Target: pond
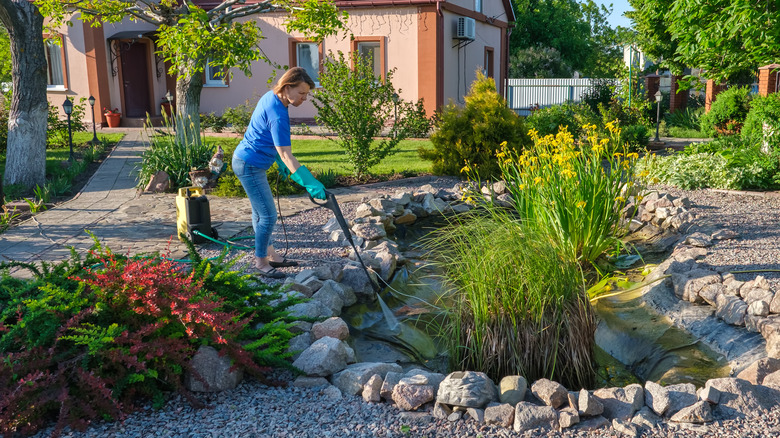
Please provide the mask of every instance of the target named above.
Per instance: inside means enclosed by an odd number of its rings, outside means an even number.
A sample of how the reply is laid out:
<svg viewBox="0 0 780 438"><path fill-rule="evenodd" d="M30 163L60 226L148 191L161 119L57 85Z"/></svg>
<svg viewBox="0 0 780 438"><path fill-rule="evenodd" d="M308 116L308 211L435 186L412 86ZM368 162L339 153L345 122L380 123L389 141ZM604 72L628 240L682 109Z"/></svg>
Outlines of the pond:
<svg viewBox="0 0 780 438"><path fill-rule="evenodd" d="M690 334L674 326L669 319L643 304L640 290L598 300L593 306L598 318L596 334L597 387L620 386L650 380L661 384L692 383L701 387L708 379L728 376L730 369L727 360ZM417 247L420 237L442 224L428 221L397 232L400 249L409 257L409 262L398 270L387 288L380 294L399 324L389 324L377 301L369 304L358 304L343 310L342 318L353 328L354 346L359 360L394 362L405 364L421 364L437 372L448 373L448 358L440 340L439 328L451 293L441 281L440 272L425 260L425 254Z"/></svg>

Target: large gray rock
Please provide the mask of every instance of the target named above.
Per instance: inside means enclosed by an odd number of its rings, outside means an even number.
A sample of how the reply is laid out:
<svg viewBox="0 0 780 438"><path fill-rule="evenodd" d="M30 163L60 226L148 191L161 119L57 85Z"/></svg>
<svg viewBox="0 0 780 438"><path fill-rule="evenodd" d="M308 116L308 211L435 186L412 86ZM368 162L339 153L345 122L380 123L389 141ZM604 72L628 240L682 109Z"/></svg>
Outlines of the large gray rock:
<svg viewBox="0 0 780 438"><path fill-rule="evenodd" d="M337 317L332 317L324 321L314 323L311 330L312 339L315 341L324 337L329 337L341 340L346 340L349 336L349 329L345 321Z"/></svg>
<svg viewBox="0 0 780 438"><path fill-rule="evenodd" d="M311 302L319 302L330 310L332 316L339 316L344 305L341 294L333 288L325 288L323 287L313 294Z"/></svg>
<svg viewBox="0 0 780 438"><path fill-rule="evenodd" d="M736 378L720 378L707 381L706 386L712 386L720 392L719 403L715 407L715 412L724 417L754 417L760 415L778 404L780 400L780 391L766 386L752 384L748 381Z"/></svg>
<svg viewBox="0 0 780 438"><path fill-rule="evenodd" d="M316 319L318 318L334 316L333 311L328 307L319 301L313 300L307 302L295 304L287 309L290 315L291 316L297 318L309 318Z"/></svg>
<svg viewBox="0 0 780 438"><path fill-rule="evenodd" d="M203 380L203 382L189 372L185 374L185 387L189 390L195 392L216 392L233 389L243 380L243 370L238 368L231 371L232 365L231 359L227 356L220 356L218 351L210 346L201 346L192 358L190 363L193 369Z"/></svg>
<svg viewBox="0 0 780 438"><path fill-rule="evenodd" d="M541 428L555 430L559 428L558 419L558 415L555 409L550 406L539 406L526 402L519 402L515 407L514 430L517 432L524 432L529 430Z"/></svg>
<svg viewBox="0 0 780 438"><path fill-rule="evenodd" d="M512 427L514 420L515 407L507 403L490 405L485 409L484 419L486 424L493 425L498 425L507 428Z"/></svg>
<svg viewBox="0 0 780 438"><path fill-rule="evenodd" d="M603 416L608 419L630 420L633 416L644 404L644 391L641 385L633 384L623 388L605 388L594 390L593 395L599 399L603 405L604 409Z"/></svg>
<svg viewBox="0 0 780 438"><path fill-rule="evenodd" d="M638 431L635 425L629 421L617 419L613 419L611 423L613 429L621 434L621 436L628 437L637 438L639 435Z"/></svg>
<svg viewBox="0 0 780 438"><path fill-rule="evenodd" d="M534 382L531 387L531 392L540 400L547 405L557 409L559 407L567 402L568 392L564 386L559 383L543 378Z"/></svg>
<svg viewBox="0 0 780 438"><path fill-rule="evenodd" d="M325 280L318 292L330 295L335 294L339 296L344 306L350 306L356 303L357 299L353 291L348 285L339 283L334 280ZM339 268L339 274L343 277L341 268ZM361 272L364 278L365 274Z"/></svg>
<svg viewBox="0 0 780 438"><path fill-rule="evenodd" d="M694 303L700 303L704 300L698 294L706 285L723 282L720 274L714 271L705 269L695 269L684 274L673 274L672 279L675 295L682 300Z"/></svg>
<svg viewBox="0 0 780 438"><path fill-rule="evenodd" d="M631 422L636 425L649 429L653 429L661 422L661 418L652 411L649 407L645 406L636 413L632 419Z"/></svg>
<svg viewBox="0 0 780 438"><path fill-rule="evenodd" d="M579 392L578 403L578 413L582 416L597 416L602 414L604 410L604 407L600 400L592 394L587 389L583 389Z"/></svg>
<svg viewBox="0 0 780 438"><path fill-rule="evenodd" d="M313 342L310 332L304 332L294 337L290 340L289 345L288 352L294 352L292 358L294 361L298 358L302 352L306 350Z"/></svg>
<svg viewBox="0 0 780 438"><path fill-rule="evenodd" d="M498 400L498 392L495 385L486 374L481 372L469 371L458 371L450 374L440 383L436 402L451 405L467 407L482 408L490 402Z"/></svg>
<svg viewBox="0 0 780 438"><path fill-rule="evenodd" d="M724 284L720 283L716 283L707 285L699 292L699 296L707 303L712 306L717 306L717 297L720 295L725 295L728 289Z"/></svg>
<svg viewBox="0 0 780 438"><path fill-rule="evenodd" d="M400 382L393 388L392 397L393 400L399 408L408 411L412 411L417 409L424 404L434 400L435 396L433 386L429 385L423 385L405 384Z"/></svg>
<svg viewBox="0 0 780 438"><path fill-rule="evenodd" d="M437 393L440 385L446 376L440 373L435 373L417 368L413 368L405 373L399 383L410 378L417 379L418 384L432 385ZM408 380L405 383L409 383L412 381Z"/></svg>
<svg viewBox="0 0 780 438"><path fill-rule="evenodd" d="M562 410L558 412L559 417L558 419L560 428L565 429L571 427L580 422L580 418L578 413L576 409L569 407Z"/></svg>
<svg viewBox="0 0 780 438"><path fill-rule="evenodd" d="M342 371L335 374L331 377L331 383L338 388L345 394L350 395L358 395L367 381L375 374L383 376L390 372L402 373L402 367L394 363L380 363L367 362L350 365Z"/></svg>
<svg viewBox="0 0 780 438"><path fill-rule="evenodd" d="M353 226L352 229L356 236L363 238L367 240L377 240L387 236L387 233L384 226L380 224L374 223L360 223Z"/></svg>
<svg viewBox="0 0 780 438"><path fill-rule="evenodd" d="M688 407L682 409L672 416L670 420L673 422L684 423L702 424L713 421L713 418L709 402L704 401L699 401Z"/></svg>
<svg viewBox="0 0 780 438"><path fill-rule="evenodd" d="M347 351L343 342L337 339L328 337L324 337L314 342L310 347L303 351L299 357L293 362L293 366L299 369L309 376L328 376L344 369L347 365Z"/></svg>
<svg viewBox="0 0 780 438"><path fill-rule="evenodd" d="M684 408L692 405L698 401L698 397L696 393L696 389L694 385L689 383L669 385L665 387L669 397L670 402L665 414L666 417L671 417L679 411Z"/></svg>
<svg viewBox="0 0 780 438"><path fill-rule="evenodd" d="M717 297L717 309L715 315L726 323L734 325L744 325L747 311L747 303L738 297L727 295L722 295Z"/></svg>
<svg viewBox="0 0 780 438"><path fill-rule="evenodd" d="M380 392L383 382L382 378L378 374L374 374L367 382L364 386L362 393L362 396L365 402L379 402L381 399Z"/></svg>
<svg viewBox="0 0 780 438"><path fill-rule="evenodd" d="M645 397L645 405L653 410L654 413L660 416L664 414L671 404L668 391L663 386L651 381L647 381L645 384L645 389L644 393Z"/></svg>
<svg viewBox="0 0 780 438"><path fill-rule="evenodd" d="M341 283L351 289L359 302L372 302L377 298L373 288L371 281L361 266L350 263L345 265L342 271L342 278ZM370 271L369 273L376 282L376 274Z"/></svg>
<svg viewBox="0 0 780 438"><path fill-rule="evenodd" d="M525 378L518 375L506 376L502 378L499 384L499 399L501 403L507 403L514 406L525 398L527 387L527 382Z"/></svg>
<svg viewBox="0 0 780 438"><path fill-rule="evenodd" d="M756 361L740 372L736 377L740 379L746 380L754 385L763 383L765 377L770 374L780 370L780 360L772 358L763 358Z"/></svg>

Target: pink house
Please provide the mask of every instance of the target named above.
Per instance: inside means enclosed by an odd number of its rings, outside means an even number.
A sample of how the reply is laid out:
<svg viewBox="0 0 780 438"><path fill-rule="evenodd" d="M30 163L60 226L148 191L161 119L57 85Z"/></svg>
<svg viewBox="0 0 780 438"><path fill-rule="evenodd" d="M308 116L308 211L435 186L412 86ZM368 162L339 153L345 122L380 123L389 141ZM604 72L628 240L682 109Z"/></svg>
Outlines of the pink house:
<svg viewBox="0 0 780 438"><path fill-rule="evenodd" d="M372 54L377 75L396 68L393 82L405 100L423 99L429 114L450 101L461 102L478 69L496 80L499 91L503 92L507 74L509 33L515 17L510 0L342 0L335 3L349 13L347 28L354 37L330 37L318 45L284 30L282 14L272 13L255 16L266 39L260 44L269 59L281 65L305 67L316 79L323 57L331 52ZM61 28L62 45L50 44L47 48L49 79L48 99L59 106L66 96L96 97L96 115L105 126L101 108L118 108L123 115L123 126L145 119L146 113L159 116L166 92L175 90L175 79L167 74L164 61L155 54L154 38L155 28L147 23L127 21L94 29L74 19L73 26ZM235 69L232 78L224 81L211 71L206 71L201 99L201 112L222 114L224 109L248 102L252 105L270 88L267 82L273 70L267 63L257 62L252 68L252 78ZM292 118L311 121L317 110L308 102L290 111ZM220 4L214 0L194 0L204 8Z"/></svg>

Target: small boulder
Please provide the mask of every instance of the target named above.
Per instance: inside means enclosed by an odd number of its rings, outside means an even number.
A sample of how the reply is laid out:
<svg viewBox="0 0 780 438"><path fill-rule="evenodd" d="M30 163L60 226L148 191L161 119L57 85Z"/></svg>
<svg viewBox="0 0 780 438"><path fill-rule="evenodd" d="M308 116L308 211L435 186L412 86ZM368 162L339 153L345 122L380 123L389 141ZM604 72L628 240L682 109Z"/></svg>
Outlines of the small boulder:
<svg viewBox="0 0 780 438"><path fill-rule="evenodd" d="M486 374L481 372L469 371L457 371L449 374L440 384L437 398L437 402L449 405L468 407L482 408L490 402L498 400L498 392L495 385Z"/></svg>
<svg viewBox="0 0 780 438"><path fill-rule="evenodd" d="M501 403L507 403L514 406L525 398L527 387L527 382L525 378L521 376L515 375L513 376L507 376L503 377L499 384L499 399Z"/></svg>
<svg viewBox="0 0 780 438"><path fill-rule="evenodd" d="M646 406L652 409L654 413L660 416L664 414L670 405L670 400L668 391L663 386L651 381L647 381L645 384L645 389L644 393L645 397L644 401Z"/></svg>
<svg viewBox="0 0 780 438"><path fill-rule="evenodd" d="M491 425L498 425L507 428L512 427L514 420L515 407L508 403L504 403L502 404L490 405L485 409L484 416L485 423Z"/></svg>
<svg viewBox="0 0 780 438"><path fill-rule="evenodd" d="M564 386L559 383L543 378L534 382L531 387L531 392L540 400L547 405L557 409L559 407L567 402L568 398L568 392Z"/></svg>
<svg viewBox="0 0 780 438"><path fill-rule="evenodd" d="M682 409L672 416L670 420L673 422L682 423L704 424L713 421L713 418L709 402L703 401L699 401L691 406Z"/></svg>
<svg viewBox="0 0 780 438"><path fill-rule="evenodd" d="M196 373L201 377L202 381L189 372L185 376L185 387L189 390L195 392L216 392L233 389L243 380L243 370L239 369L233 369L232 360L227 356L220 356L219 352L214 348L210 346L200 346L190 362L191 366Z"/></svg>
<svg viewBox="0 0 780 438"><path fill-rule="evenodd" d="M346 340L349 336L349 329L345 321L338 317L331 317L324 321L315 323L313 324L311 332L312 339L315 341L327 336L341 340Z"/></svg>
<svg viewBox="0 0 780 438"><path fill-rule="evenodd" d="M392 399L401 410L411 411L415 410L426 403L434 400L435 396L433 386L429 385L415 385L403 384L399 382L394 388L392 394Z"/></svg>
<svg viewBox="0 0 780 438"><path fill-rule="evenodd" d="M582 389L579 394L578 401L578 413L582 416L597 416L603 414L604 407L600 400L592 394L587 389Z"/></svg>
<svg viewBox="0 0 780 438"><path fill-rule="evenodd" d="M347 352L344 345L340 340L328 337L324 337L314 342L310 347L303 351L299 357L293 362L293 366L299 369L309 376L328 376L344 369L347 365Z"/></svg>
<svg viewBox="0 0 780 438"><path fill-rule="evenodd" d="M383 382L382 378L378 374L374 374L366 383L363 388L362 395L363 399L367 402L379 402L381 399L380 392Z"/></svg>
<svg viewBox="0 0 780 438"><path fill-rule="evenodd" d="M517 432L523 432L535 429L542 428L551 430L555 430L559 427L557 410L550 406L539 406L526 402L520 402L515 406L514 430Z"/></svg>
<svg viewBox="0 0 780 438"><path fill-rule="evenodd" d="M382 376L390 372L402 373L402 367L394 363L368 362L351 364L341 371L335 374L331 378L331 383L347 395L357 395L361 393L364 385L375 373Z"/></svg>

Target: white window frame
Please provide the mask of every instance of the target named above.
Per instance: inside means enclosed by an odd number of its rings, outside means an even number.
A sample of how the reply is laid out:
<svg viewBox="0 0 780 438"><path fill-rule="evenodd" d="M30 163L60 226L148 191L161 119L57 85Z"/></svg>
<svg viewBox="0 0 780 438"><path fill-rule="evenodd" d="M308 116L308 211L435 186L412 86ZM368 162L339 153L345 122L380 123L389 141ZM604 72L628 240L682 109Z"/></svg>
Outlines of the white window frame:
<svg viewBox="0 0 780 438"><path fill-rule="evenodd" d="M482 7L483 9L482 0L475 0L475 11L479 13L482 13Z"/></svg>
<svg viewBox="0 0 780 438"><path fill-rule="evenodd" d="M319 77L320 71L320 49L319 44L312 42L301 41L295 43L295 65L304 68L314 82L316 87L320 87ZM309 65L302 65L300 58L300 48L307 45L310 49L310 55L314 55L316 57L313 61L314 66L316 66L316 75L312 75L311 67L313 67L310 62Z"/></svg>
<svg viewBox="0 0 780 438"><path fill-rule="evenodd" d="M47 64L47 91L68 91L68 86L67 67L65 62L64 43L62 36L58 36L45 40L45 56ZM59 71L55 71L52 66L59 66ZM59 79L61 83L53 83L55 79ZM58 72L59 78L52 77Z"/></svg>
<svg viewBox="0 0 780 438"><path fill-rule="evenodd" d="M205 67L204 68L204 87L208 87L217 88L221 87L224 88L229 86L228 81L228 74L226 71L221 77L214 77L214 70L219 70L219 67L214 67L210 65L210 58L207 58Z"/></svg>

